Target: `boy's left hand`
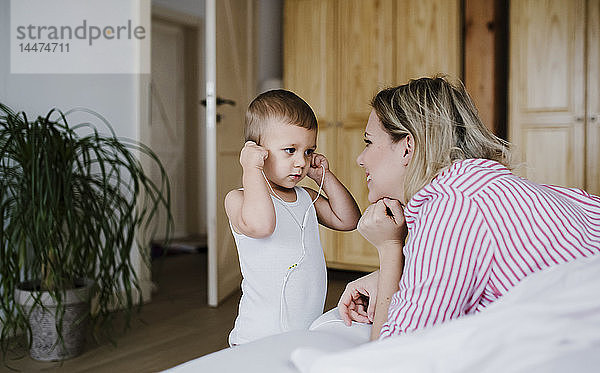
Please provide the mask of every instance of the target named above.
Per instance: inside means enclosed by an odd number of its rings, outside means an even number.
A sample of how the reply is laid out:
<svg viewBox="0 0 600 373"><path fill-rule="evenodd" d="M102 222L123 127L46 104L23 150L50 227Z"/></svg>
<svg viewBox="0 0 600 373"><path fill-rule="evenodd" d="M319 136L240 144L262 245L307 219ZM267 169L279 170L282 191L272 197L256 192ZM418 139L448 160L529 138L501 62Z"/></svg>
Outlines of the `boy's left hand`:
<svg viewBox="0 0 600 373"><path fill-rule="evenodd" d="M329 170L329 166L327 158L323 154L314 153L313 157L312 157L310 166L308 170L307 176L312 179L318 184L320 185L324 170L325 172Z"/></svg>

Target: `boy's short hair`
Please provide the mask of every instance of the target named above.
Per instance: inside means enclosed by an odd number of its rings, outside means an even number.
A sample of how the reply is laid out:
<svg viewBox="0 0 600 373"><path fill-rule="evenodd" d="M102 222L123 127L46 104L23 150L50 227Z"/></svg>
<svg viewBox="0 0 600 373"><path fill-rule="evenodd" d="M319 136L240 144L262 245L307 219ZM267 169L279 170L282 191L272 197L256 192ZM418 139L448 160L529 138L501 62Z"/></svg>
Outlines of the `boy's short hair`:
<svg viewBox="0 0 600 373"><path fill-rule="evenodd" d="M250 104L246 112L245 127L244 133L245 137L245 141L253 141L259 144L262 136L266 128L266 123L268 119L276 119L281 120L285 123L316 131L318 128L317 121L314 113L310 106L301 98L292 92L281 89L276 89L265 92L257 96Z"/></svg>

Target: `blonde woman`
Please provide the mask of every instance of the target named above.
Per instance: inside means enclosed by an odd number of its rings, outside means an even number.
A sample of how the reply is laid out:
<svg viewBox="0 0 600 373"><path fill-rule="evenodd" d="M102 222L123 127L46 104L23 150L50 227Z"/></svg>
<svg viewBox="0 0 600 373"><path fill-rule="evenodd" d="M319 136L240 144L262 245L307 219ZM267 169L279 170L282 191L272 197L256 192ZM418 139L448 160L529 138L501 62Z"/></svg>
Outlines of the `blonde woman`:
<svg viewBox="0 0 600 373"><path fill-rule="evenodd" d="M482 123L470 98L461 83L454 84L444 77L417 79L398 87L382 90L372 100L372 110L364 133L365 148L356 161L365 170L371 205L366 210L358 225L358 231L378 249L380 261L380 270L348 284L338 304L340 314L347 325L354 321L373 324L371 340L409 332L482 311L530 274L551 266L598 254L600 250L600 198L580 190L533 183L512 174L508 144L494 136Z"/></svg>

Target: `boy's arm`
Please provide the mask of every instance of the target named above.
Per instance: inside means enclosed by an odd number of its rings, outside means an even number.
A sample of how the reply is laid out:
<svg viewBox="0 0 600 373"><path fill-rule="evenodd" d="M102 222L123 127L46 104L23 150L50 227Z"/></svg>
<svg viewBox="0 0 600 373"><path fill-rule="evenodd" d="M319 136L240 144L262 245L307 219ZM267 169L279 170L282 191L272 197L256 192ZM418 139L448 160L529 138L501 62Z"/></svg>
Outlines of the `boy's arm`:
<svg viewBox="0 0 600 373"><path fill-rule="evenodd" d="M243 190L233 190L228 193L225 199L225 208L229 219L234 229L238 232L250 237L257 238L264 238L270 236L273 232L275 228L275 210L264 178L262 172L264 161L268 155L267 151L253 142L247 141L242 150L240 156L240 160L243 170L243 175L242 180Z"/></svg>
<svg viewBox="0 0 600 373"><path fill-rule="evenodd" d="M325 171L325 176L323 186L323 190L327 196L320 195L315 203L315 207L318 219L320 223L329 228L337 230L348 231L355 229L361 216L359 208L353 197L346 188L329 169L327 160L322 154L315 154L312 160L308 176L320 186L324 165ZM306 188L313 200L317 196L317 192L309 188Z"/></svg>

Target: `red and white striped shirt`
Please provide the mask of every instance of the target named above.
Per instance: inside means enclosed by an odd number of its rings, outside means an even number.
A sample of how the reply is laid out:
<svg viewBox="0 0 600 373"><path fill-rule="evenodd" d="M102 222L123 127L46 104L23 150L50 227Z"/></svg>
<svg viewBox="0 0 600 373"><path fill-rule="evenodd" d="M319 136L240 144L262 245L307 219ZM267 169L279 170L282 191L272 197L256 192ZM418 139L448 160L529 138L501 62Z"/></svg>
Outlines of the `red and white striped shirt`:
<svg viewBox="0 0 600 373"><path fill-rule="evenodd" d="M530 274L551 266L600 253L600 198L580 190L537 184L516 176L498 162L481 159L469 159L454 164L439 175L411 199L404 210L409 234L403 251L405 259L404 269L398 291L393 295L388 312L388 320L382 328L380 338L420 329L483 310Z"/></svg>

